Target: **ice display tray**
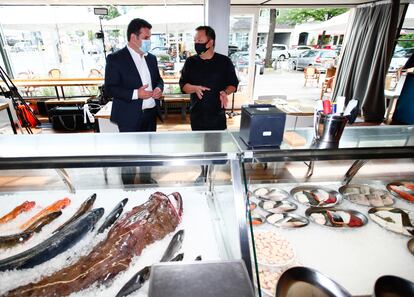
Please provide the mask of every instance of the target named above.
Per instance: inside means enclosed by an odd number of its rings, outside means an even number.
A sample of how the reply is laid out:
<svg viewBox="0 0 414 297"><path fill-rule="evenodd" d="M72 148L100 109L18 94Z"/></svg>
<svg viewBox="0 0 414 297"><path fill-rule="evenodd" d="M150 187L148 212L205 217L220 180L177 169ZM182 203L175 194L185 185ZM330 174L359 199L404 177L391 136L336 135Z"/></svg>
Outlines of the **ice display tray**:
<svg viewBox="0 0 414 297"><path fill-rule="evenodd" d="M342 197L339 193L334 190L325 187L315 186L299 186L292 189L290 193L294 198L298 202L308 206L315 207L331 207L341 203L342 201Z"/></svg>
<svg viewBox="0 0 414 297"><path fill-rule="evenodd" d="M339 188L339 192L341 193L343 197L351 202L356 204L368 206L375 207L389 206L394 204L394 200L390 194L387 191L375 188L368 185L362 184L349 184Z"/></svg>
<svg viewBox="0 0 414 297"><path fill-rule="evenodd" d="M354 210L349 209L333 208L314 208L312 207L307 209L305 213L308 218L315 223L320 225L337 228L356 228L361 227L367 224L368 220L366 216L359 212Z"/></svg>
<svg viewBox="0 0 414 297"><path fill-rule="evenodd" d="M274 201L262 200L258 202L259 207L268 212L273 213L284 213L293 211L297 209L297 205L295 203L288 201Z"/></svg>
<svg viewBox="0 0 414 297"><path fill-rule="evenodd" d="M405 209L388 207L374 207L376 208L371 208L368 212L370 218L376 223L385 229L391 231L408 236L414 236L414 213Z"/></svg>
<svg viewBox="0 0 414 297"><path fill-rule="evenodd" d="M262 187L253 191L253 194L256 198L264 200L279 201L285 200L286 199L290 197L289 193L283 190L278 188Z"/></svg>
<svg viewBox="0 0 414 297"><path fill-rule="evenodd" d="M282 214L271 214L267 216L266 217L266 221L270 224L277 227L286 228L298 228L303 227L309 224L309 220L307 218L294 214L288 213L284 213Z"/></svg>

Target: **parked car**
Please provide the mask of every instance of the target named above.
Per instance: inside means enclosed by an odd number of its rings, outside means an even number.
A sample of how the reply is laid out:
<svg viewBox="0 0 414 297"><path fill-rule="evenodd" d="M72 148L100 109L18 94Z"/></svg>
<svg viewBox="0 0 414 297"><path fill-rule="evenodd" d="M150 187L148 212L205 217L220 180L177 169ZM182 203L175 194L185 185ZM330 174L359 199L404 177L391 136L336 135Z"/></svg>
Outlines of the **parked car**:
<svg viewBox="0 0 414 297"><path fill-rule="evenodd" d="M249 60L249 52L247 51L241 51L234 53L231 57L231 59L237 71L242 71L248 68ZM256 54L255 63L255 64L260 66L259 69L259 73L262 74L264 73L264 62L261 58L259 54Z"/></svg>
<svg viewBox="0 0 414 297"><path fill-rule="evenodd" d="M410 48L403 48L395 51L390 64L388 71L390 72L394 72L405 65L407 61L414 53L414 47Z"/></svg>
<svg viewBox="0 0 414 297"><path fill-rule="evenodd" d="M273 44L272 51L272 59L283 60L284 60L290 57L290 54L289 54L287 45L283 44ZM259 58L264 59L266 54L266 45L263 45L258 48L257 53L261 57Z"/></svg>
<svg viewBox="0 0 414 297"><path fill-rule="evenodd" d="M289 53L290 57L297 57L302 53L309 50L312 50L313 48L309 46L305 46L302 45L298 46L297 47L290 50L289 49Z"/></svg>
<svg viewBox="0 0 414 297"><path fill-rule="evenodd" d="M337 54L335 50L309 50L301 54L296 58L291 61L293 70L303 69L308 66L314 66L318 68L322 72L323 72L332 65L336 65L337 61Z"/></svg>
<svg viewBox="0 0 414 297"><path fill-rule="evenodd" d="M169 47L161 46L157 47L155 47L150 50L150 54L151 53L156 56L165 55L169 55Z"/></svg>
<svg viewBox="0 0 414 297"><path fill-rule="evenodd" d="M228 57L230 57L235 53L239 51L239 48L237 46L233 45L229 45L228 48Z"/></svg>
<svg viewBox="0 0 414 297"><path fill-rule="evenodd" d="M20 41L16 43L11 47L11 51L14 52L23 52L32 51L36 50L36 46L32 45L33 44L29 41Z"/></svg>
<svg viewBox="0 0 414 297"><path fill-rule="evenodd" d="M174 70L174 62L172 58L168 55L157 55L158 67L159 69L164 71L169 70Z"/></svg>

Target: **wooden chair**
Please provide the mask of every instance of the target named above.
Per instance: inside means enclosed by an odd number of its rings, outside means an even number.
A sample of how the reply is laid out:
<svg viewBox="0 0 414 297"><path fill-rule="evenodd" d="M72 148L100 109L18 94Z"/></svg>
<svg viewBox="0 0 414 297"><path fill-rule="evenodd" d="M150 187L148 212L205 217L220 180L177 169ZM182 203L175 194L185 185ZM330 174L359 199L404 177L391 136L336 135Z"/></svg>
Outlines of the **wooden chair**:
<svg viewBox="0 0 414 297"><path fill-rule="evenodd" d="M325 94L329 94L333 92L334 82L335 77L333 76L326 79L325 80L322 85L322 87L320 99L322 100L322 99Z"/></svg>
<svg viewBox="0 0 414 297"><path fill-rule="evenodd" d="M317 68L312 66L307 66L309 67L305 67L304 71L304 75L305 81L304 86L306 86L308 80L316 80L317 84L319 84L320 73L319 72Z"/></svg>
<svg viewBox="0 0 414 297"><path fill-rule="evenodd" d="M97 69L90 69L90 71L88 75L88 78L102 78L103 76L101 72Z"/></svg>
<svg viewBox="0 0 414 297"><path fill-rule="evenodd" d="M61 76L61 70L57 68L54 68L50 70L49 69L48 76L51 78L60 78Z"/></svg>
<svg viewBox="0 0 414 297"><path fill-rule="evenodd" d="M332 67L334 66L327 68L326 70L326 74L325 79L327 79L331 77L335 76L336 72L336 67Z"/></svg>
<svg viewBox="0 0 414 297"><path fill-rule="evenodd" d="M34 78L34 75L32 71L28 70L29 71L18 73L17 78L18 79L29 80ZM26 96L27 97L31 97L35 95L37 91L38 90L34 87L24 87L23 92Z"/></svg>

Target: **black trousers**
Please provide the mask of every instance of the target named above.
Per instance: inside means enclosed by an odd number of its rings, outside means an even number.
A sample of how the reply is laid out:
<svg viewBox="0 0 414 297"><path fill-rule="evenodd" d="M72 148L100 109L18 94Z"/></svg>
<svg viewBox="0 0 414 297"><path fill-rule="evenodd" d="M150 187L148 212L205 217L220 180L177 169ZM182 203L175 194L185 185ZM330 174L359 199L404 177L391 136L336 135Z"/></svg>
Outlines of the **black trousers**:
<svg viewBox="0 0 414 297"><path fill-rule="evenodd" d="M225 112L224 110L216 114L210 114L202 112L191 112L190 117L192 131L218 131L227 129ZM213 151L221 151L220 140L216 139L214 135L205 134L204 139L204 148L206 152ZM200 176L206 178L208 171L208 165L201 165L201 171Z"/></svg>
<svg viewBox="0 0 414 297"><path fill-rule="evenodd" d="M227 129L225 111L223 110L216 114L208 113L201 111L191 111L190 115L190 119L192 131L198 131L219 130L223 130Z"/></svg>
<svg viewBox="0 0 414 297"><path fill-rule="evenodd" d="M134 125L123 125L122 123L118 124L118 128L121 133L126 132L155 132L157 123L157 109L155 106L154 108L148 109L143 110L142 116L140 121ZM122 181L124 185L134 184L136 175L136 167L122 167L121 171L121 175ZM151 177L151 167L145 166L141 166L140 169L139 178L141 183L150 183Z"/></svg>

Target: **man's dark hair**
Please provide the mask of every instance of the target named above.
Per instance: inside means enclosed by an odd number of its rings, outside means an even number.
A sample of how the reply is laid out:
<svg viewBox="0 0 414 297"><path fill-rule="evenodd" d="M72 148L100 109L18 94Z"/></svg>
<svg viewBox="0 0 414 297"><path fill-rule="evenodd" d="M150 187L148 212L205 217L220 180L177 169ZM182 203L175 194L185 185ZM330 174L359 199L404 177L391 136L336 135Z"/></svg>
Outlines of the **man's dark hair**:
<svg viewBox="0 0 414 297"><path fill-rule="evenodd" d="M131 35L132 34L139 34L141 28L146 28L151 29L152 27L152 25L146 21L142 19L138 18L134 18L129 24L127 30L127 40L130 41Z"/></svg>
<svg viewBox="0 0 414 297"><path fill-rule="evenodd" d="M205 33L208 39L208 40L212 40L215 42L212 44L216 45L215 44L216 35L215 32L213 28L209 26L200 26L196 28L196 31L201 31L202 29Z"/></svg>

